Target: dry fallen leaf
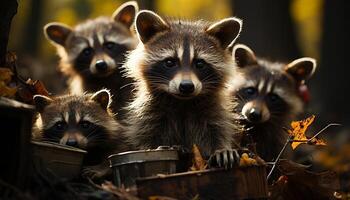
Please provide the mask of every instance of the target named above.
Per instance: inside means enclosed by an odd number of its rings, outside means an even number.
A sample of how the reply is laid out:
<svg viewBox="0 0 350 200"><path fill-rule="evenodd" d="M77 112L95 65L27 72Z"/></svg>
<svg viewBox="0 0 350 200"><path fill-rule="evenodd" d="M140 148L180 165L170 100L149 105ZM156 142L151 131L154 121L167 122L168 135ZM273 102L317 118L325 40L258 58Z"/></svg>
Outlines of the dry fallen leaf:
<svg viewBox="0 0 350 200"><path fill-rule="evenodd" d="M13 75L14 75L12 71L10 69L6 68L1 68L0 66L0 81L1 81L7 84L8 83L11 81Z"/></svg>
<svg viewBox="0 0 350 200"><path fill-rule="evenodd" d="M201 154L199 149L196 144L194 144L192 149L193 157L193 164L190 168L191 171L195 171L207 169L207 163L203 158Z"/></svg>
<svg viewBox="0 0 350 200"><path fill-rule="evenodd" d="M121 200L141 200L141 199L127 191L127 189L119 187L117 187L112 183L108 181L105 181L101 186L102 189L107 191L113 194Z"/></svg>
<svg viewBox="0 0 350 200"><path fill-rule="evenodd" d="M0 81L0 96L8 97L10 98L14 97L17 91L17 89L15 88L8 87L5 83Z"/></svg>
<svg viewBox="0 0 350 200"><path fill-rule="evenodd" d="M12 79L13 73L10 69L6 68L0 68L0 96L9 97L14 97L17 91L17 89L12 87L10 87L7 85Z"/></svg>
<svg viewBox="0 0 350 200"><path fill-rule="evenodd" d="M291 137L292 140L296 140L294 141L292 141L291 145L293 150L297 148L300 144L320 145L326 145L325 141L318 139L315 137L310 138L310 139L306 137L306 132L309 126L314 122L315 117L313 114L312 116L306 119L298 121L292 121L291 124L291 128L288 132Z"/></svg>
<svg viewBox="0 0 350 200"><path fill-rule="evenodd" d="M313 138L311 138L307 143L311 145L326 145L325 141L321 139Z"/></svg>
<svg viewBox="0 0 350 200"><path fill-rule="evenodd" d="M258 165L257 159L256 161L255 159L248 157L250 156L246 153L243 153L241 156L239 166L244 167L249 166Z"/></svg>
<svg viewBox="0 0 350 200"><path fill-rule="evenodd" d="M28 79L25 83L21 84L21 85L18 90L18 95L22 101L26 103L33 104L33 96L38 94L46 96L49 96L49 92L46 89L44 85L41 81L37 80L34 81L30 79Z"/></svg>
<svg viewBox="0 0 350 200"><path fill-rule="evenodd" d="M337 174L335 172L327 171L318 173L309 171L307 169L308 167L291 161L285 160L280 160L278 168L282 175L276 182L271 185L269 189L270 193L269 195L272 200L278 199L291 200L297 199L304 200L311 200L315 199L320 200L326 200L332 199L333 195L335 191L339 190L339 183Z"/></svg>
<svg viewBox="0 0 350 200"><path fill-rule="evenodd" d="M306 119L298 121L292 121L291 124L291 130L288 130L288 132L293 138L291 139L296 140L305 140L305 142L292 142L291 146L294 149L298 146L303 143L307 143L307 138L305 134L307 129L313 122L315 118L314 114L313 116L310 117Z"/></svg>

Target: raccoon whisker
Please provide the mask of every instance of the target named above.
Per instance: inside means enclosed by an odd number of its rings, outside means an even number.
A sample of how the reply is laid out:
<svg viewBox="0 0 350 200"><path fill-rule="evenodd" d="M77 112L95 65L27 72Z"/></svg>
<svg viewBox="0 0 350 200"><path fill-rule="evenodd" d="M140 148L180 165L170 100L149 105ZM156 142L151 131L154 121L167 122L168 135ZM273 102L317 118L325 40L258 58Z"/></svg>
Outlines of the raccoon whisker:
<svg viewBox="0 0 350 200"><path fill-rule="evenodd" d="M87 138L91 138L91 135L92 137L95 133L96 132L92 132L90 133L85 137Z"/></svg>
<svg viewBox="0 0 350 200"><path fill-rule="evenodd" d="M150 76L149 75L148 80L161 80L169 82L167 81L169 81L167 77L162 77Z"/></svg>
<svg viewBox="0 0 350 200"><path fill-rule="evenodd" d="M217 87L218 84L220 84L220 82L214 81L206 81L201 83L203 83L203 85L214 87Z"/></svg>
<svg viewBox="0 0 350 200"><path fill-rule="evenodd" d="M150 71L152 72L147 73L146 77L147 75L147 77L151 76L156 77L167 77L163 75L165 74L163 74L159 72Z"/></svg>
<svg viewBox="0 0 350 200"><path fill-rule="evenodd" d="M131 85L135 85L135 83L131 82L133 83L129 83L124 85L119 88L122 89L123 89Z"/></svg>
<svg viewBox="0 0 350 200"><path fill-rule="evenodd" d="M157 81L168 82L169 80L168 79L160 78L151 78L153 77L149 78L148 77L148 81Z"/></svg>
<svg viewBox="0 0 350 200"><path fill-rule="evenodd" d="M165 85L169 84L168 83L164 81L158 80L154 80L156 81L150 81L150 85L157 86L155 87L161 88L160 85L164 84Z"/></svg>
<svg viewBox="0 0 350 200"><path fill-rule="evenodd" d="M87 138L88 138L95 134L98 135L100 134L95 133L98 131L98 127L94 127L86 137Z"/></svg>
<svg viewBox="0 0 350 200"><path fill-rule="evenodd" d="M167 77L162 74L156 73L152 73L147 75L148 78L153 78L151 77L156 78L162 78L167 80L169 78Z"/></svg>
<svg viewBox="0 0 350 200"><path fill-rule="evenodd" d="M211 74L202 79L202 81L205 81L215 77L215 75L213 74Z"/></svg>
<svg viewBox="0 0 350 200"><path fill-rule="evenodd" d="M237 92L237 94L235 95L237 95L239 100L240 100L244 103L245 103L249 102L245 99Z"/></svg>
<svg viewBox="0 0 350 200"><path fill-rule="evenodd" d="M163 88L157 85L153 85L152 88L154 90L158 91L162 91L163 89Z"/></svg>

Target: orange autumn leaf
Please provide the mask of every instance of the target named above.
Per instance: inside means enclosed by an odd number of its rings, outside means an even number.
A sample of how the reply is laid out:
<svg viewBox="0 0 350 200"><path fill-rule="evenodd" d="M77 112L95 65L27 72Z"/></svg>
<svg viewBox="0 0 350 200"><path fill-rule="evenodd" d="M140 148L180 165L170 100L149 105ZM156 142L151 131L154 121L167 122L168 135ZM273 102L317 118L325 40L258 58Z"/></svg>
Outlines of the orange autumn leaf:
<svg viewBox="0 0 350 200"><path fill-rule="evenodd" d="M194 144L192 149L193 157L193 164L190 168L191 171L203 170L207 168L207 163L203 158L197 145L195 144Z"/></svg>
<svg viewBox="0 0 350 200"><path fill-rule="evenodd" d="M292 141L291 145L293 150L297 148L300 144L320 145L326 145L325 141L321 139L317 139L315 136L311 138L307 138L306 136L306 132L309 126L314 122L315 116L313 115L308 118L303 120L291 122L291 130L288 130L289 135L290 135L292 140L296 140L294 141Z"/></svg>
<svg viewBox="0 0 350 200"><path fill-rule="evenodd" d="M310 138L312 139L309 139L308 144L315 145L326 145L325 141L321 139L314 138Z"/></svg>
<svg viewBox="0 0 350 200"><path fill-rule="evenodd" d="M255 158L250 158L248 154L247 153L243 153L241 156L239 166L243 167L252 166L257 166L258 164L257 160L253 159Z"/></svg>
<svg viewBox="0 0 350 200"><path fill-rule="evenodd" d="M313 114L312 116L306 119L298 121L292 121L291 124L291 130L288 130L289 135L292 136L293 141L294 140L305 140L305 142L297 141L299 142L292 142L291 145L293 150L298 146L303 143L307 143L307 139L308 140L305 134L309 126L314 122L315 117Z"/></svg>
<svg viewBox="0 0 350 200"><path fill-rule="evenodd" d="M13 74L13 73L10 69L6 68L4 68L0 67L0 81L1 81L7 84L8 83L11 81Z"/></svg>
<svg viewBox="0 0 350 200"><path fill-rule="evenodd" d="M9 87L8 84L12 79L13 73L10 69L6 68L0 68L0 96L9 97L11 98L14 97L17 91L17 89L13 87Z"/></svg>

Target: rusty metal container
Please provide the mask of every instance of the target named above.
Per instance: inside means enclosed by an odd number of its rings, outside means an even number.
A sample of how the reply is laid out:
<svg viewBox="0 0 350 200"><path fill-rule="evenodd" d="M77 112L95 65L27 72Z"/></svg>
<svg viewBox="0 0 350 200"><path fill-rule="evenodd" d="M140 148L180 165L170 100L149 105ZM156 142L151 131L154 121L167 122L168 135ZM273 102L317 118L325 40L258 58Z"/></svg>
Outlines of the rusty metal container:
<svg viewBox="0 0 350 200"><path fill-rule="evenodd" d="M153 176L159 174L171 174L176 172L176 163L178 160L178 151L175 149L162 147L157 149L134 151L130 151L112 155L109 157L110 165L112 169L113 173L113 183L119 187L123 186L127 187L134 186L136 178Z"/></svg>
<svg viewBox="0 0 350 200"><path fill-rule="evenodd" d="M67 179L71 179L75 178L79 176L83 161L84 156L87 152L83 150L76 148L68 146L55 143L47 142L40 142L32 141L33 157L35 166L36 166L40 169L44 168L52 172L59 177Z"/></svg>
<svg viewBox="0 0 350 200"><path fill-rule="evenodd" d="M244 199L267 199L268 195L268 185L266 179L266 171L264 166L252 166L254 167L235 168L230 170L218 169L213 169L200 171L188 172L142 178L136 180L138 196L143 199L147 199L151 196L165 196L180 199L208 199L212 200L233 199L237 200Z"/></svg>
<svg viewBox="0 0 350 200"><path fill-rule="evenodd" d="M0 179L17 187L22 188L26 187L30 178L29 179L29 174L31 174L31 154L30 143L32 124L33 118L35 111L33 106L16 101L16 100L0 97L0 131L1 135L0 144L0 156L2 160L2 167L5 167L0 172Z"/></svg>

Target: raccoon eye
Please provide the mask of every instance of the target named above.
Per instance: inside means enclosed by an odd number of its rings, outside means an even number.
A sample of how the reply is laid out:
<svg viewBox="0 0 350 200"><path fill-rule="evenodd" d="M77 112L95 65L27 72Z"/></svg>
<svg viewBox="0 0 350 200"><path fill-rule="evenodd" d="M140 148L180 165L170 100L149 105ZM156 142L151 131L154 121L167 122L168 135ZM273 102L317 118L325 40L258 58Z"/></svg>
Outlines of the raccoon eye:
<svg viewBox="0 0 350 200"><path fill-rule="evenodd" d="M82 121L79 123L81 128L86 129L87 129L91 128L92 124L91 122L87 121Z"/></svg>
<svg viewBox="0 0 350 200"><path fill-rule="evenodd" d="M57 131L61 131L65 130L67 126L66 122L62 121L58 121L60 122L56 122L54 126L54 129Z"/></svg>
<svg viewBox="0 0 350 200"><path fill-rule="evenodd" d="M269 101L273 103L274 103L278 102L281 98L276 94L272 93L268 95Z"/></svg>
<svg viewBox="0 0 350 200"><path fill-rule="evenodd" d="M195 67L198 69L202 69L206 67L207 65L207 63L202 59L196 59L194 62Z"/></svg>
<svg viewBox="0 0 350 200"><path fill-rule="evenodd" d="M116 45L116 43L112 42L108 42L104 43L104 46L109 50L113 50Z"/></svg>
<svg viewBox="0 0 350 200"><path fill-rule="evenodd" d="M82 52L84 56L90 56L92 54L93 50L91 47L86 47L88 48L85 48Z"/></svg>
<svg viewBox="0 0 350 200"><path fill-rule="evenodd" d="M177 64L177 63L176 59L172 58L168 58L164 60L164 66L168 68L172 68L176 66Z"/></svg>
<svg viewBox="0 0 350 200"><path fill-rule="evenodd" d="M255 96L257 94L257 90L255 88L251 87L244 89L244 93L248 96Z"/></svg>

